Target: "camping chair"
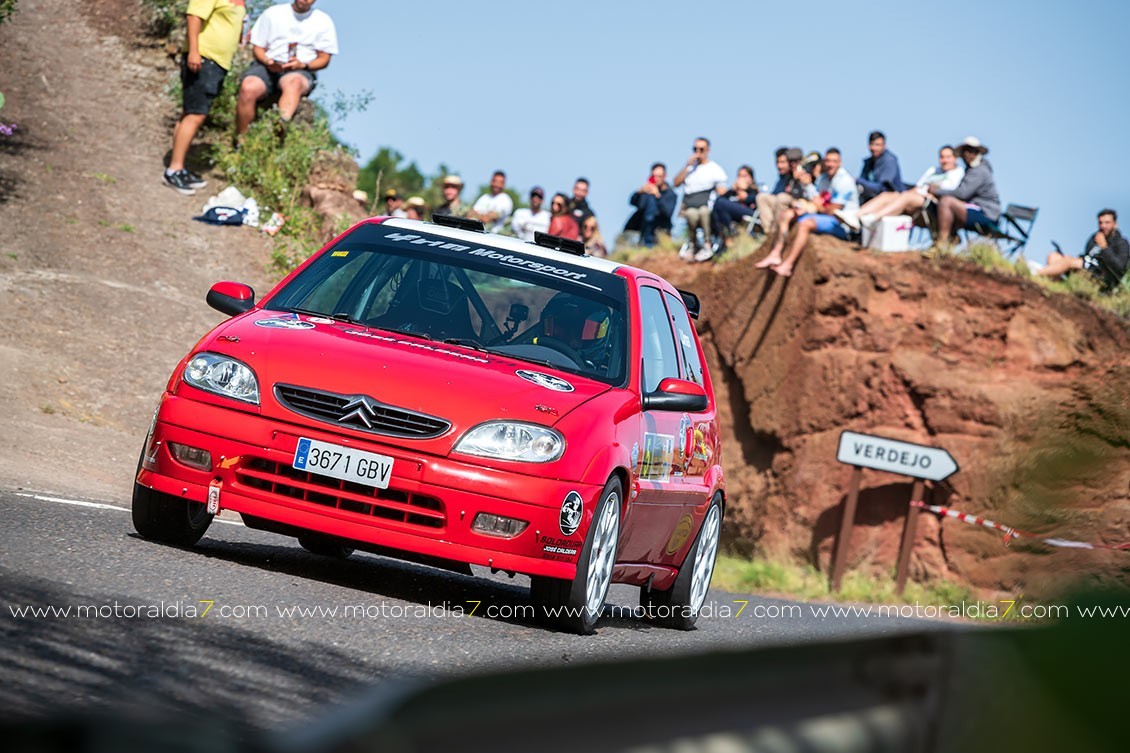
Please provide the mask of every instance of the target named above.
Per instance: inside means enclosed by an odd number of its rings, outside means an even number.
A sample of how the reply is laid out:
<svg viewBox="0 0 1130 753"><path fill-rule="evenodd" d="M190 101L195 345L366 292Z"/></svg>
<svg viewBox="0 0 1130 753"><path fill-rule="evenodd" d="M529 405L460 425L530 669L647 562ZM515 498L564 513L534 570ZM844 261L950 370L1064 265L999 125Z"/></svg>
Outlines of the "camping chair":
<svg viewBox="0 0 1130 753"><path fill-rule="evenodd" d="M978 227L976 232L997 242L1004 241L1004 250L1007 256L1011 257L1019 251L1023 257L1022 250L1028 242L1038 212L1038 208L1009 204L995 225L982 228Z"/></svg>

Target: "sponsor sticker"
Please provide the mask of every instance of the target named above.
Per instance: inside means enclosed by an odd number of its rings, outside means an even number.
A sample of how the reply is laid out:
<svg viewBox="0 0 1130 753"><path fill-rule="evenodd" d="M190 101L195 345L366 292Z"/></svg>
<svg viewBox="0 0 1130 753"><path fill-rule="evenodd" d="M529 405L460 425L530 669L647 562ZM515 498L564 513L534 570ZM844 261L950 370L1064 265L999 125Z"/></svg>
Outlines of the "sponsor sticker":
<svg viewBox="0 0 1130 753"><path fill-rule="evenodd" d="M523 379L548 389L560 392L573 392L574 388L572 384L560 378L545 373L526 370L516 370L516 375Z"/></svg>
<svg viewBox="0 0 1130 753"><path fill-rule="evenodd" d="M575 491L571 491L567 495L561 506L559 521L559 526L561 533L565 536L570 536L576 532L580 525L583 515L583 500L580 494Z"/></svg>
<svg viewBox="0 0 1130 753"><path fill-rule="evenodd" d="M337 257L341 258L348 257L350 253L349 251L338 250L331 253L331 257Z"/></svg>
<svg viewBox="0 0 1130 753"><path fill-rule="evenodd" d="M542 558L560 561L570 561L578 555L582 541L565 538L557 538L543 535L538 539L538 543L542 544Z"/></svg>
<svg viewBox="0 0 1130 753"><path fill-rule="evenodd" d="M278 317L272 318L262 319L255 321L255 325L260 327L277 329L300 330L312 329L316 326L313 323L302 321L297 318Z"/></svg>
<svg viewBox="0 0 1130 753"><path fill-rule="evenodd" d="M675 438L671 435L645 433L642 462L642 466L639 474L641 478L664 482L670 481L674 456Z"/></svg>
<svg viewBox="0 0 1130 753"><path fill-rule="evenodd" d="M686 514L679 520L666 545L666 553L670 555L674 554L682 548L690 537L693 527L693 519L691 515Z"/></svg>

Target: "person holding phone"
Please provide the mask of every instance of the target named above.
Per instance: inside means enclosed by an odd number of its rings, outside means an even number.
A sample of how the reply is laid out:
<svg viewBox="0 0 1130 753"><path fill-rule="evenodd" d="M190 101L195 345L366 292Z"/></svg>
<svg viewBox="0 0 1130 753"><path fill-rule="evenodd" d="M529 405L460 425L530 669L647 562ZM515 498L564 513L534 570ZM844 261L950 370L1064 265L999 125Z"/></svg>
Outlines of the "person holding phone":
<svg viewBox="0 0 1130 753"><path fill-rule="evenodd" d="M254 119L259 101L279 94L278 106L281 119L286 123L292 119L302 98L311 94L317 84L316 72L328 67L332 55L338 54L338 43L334 23L328 14L313 8L316 0L295 0L291 3L271 6L262 13L253 26L250 34L254 60L241 77L237 108L237 136L245 133Z"/></svg>
<svg viewBox="0 0 1130 753"><path fill-rule="evenodd" d="M716 188L728 180L725 170L720 165L709 158L710 142L704 137L699 137L693 142L692 153L684 166L673 181L675 187L684 186L684 194L681 212L687 221L688 243L680 253L680 257L686 260L706 261L713 257L711 238L711 212ZM703 230L703 245L699 245L697 234L699 227Z"/></svg>

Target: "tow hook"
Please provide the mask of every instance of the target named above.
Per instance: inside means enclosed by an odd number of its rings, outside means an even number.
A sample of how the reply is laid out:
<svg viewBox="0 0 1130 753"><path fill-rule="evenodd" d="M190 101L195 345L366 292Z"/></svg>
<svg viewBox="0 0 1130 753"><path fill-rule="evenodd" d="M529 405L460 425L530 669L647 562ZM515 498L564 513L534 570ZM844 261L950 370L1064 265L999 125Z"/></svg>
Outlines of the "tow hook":
<svg viewBox="0 0 1130 753"><path fill-rule="evenodd" d="M208 492L206 508L208 514L217 515L221 510L220 502L222 482L218 477L211 481Z"/></svg>

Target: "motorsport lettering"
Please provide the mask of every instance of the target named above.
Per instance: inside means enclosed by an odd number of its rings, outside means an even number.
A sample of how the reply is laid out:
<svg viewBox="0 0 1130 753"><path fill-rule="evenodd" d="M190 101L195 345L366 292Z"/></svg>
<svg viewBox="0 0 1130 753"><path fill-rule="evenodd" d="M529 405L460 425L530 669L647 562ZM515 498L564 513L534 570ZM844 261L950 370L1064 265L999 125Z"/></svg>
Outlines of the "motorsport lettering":
<svg viewBox="0 0 1130 753"><path fill-rule="evenodd" d="M451 251L466 251L471 255L485 257L509 265L528 269L532 271L578 281L584 280L587 276L583 273L562 268L496 250L481 248L474 248L441 240L429 240L418 235L393 232L384 237L389 241L409 242L415 245L425 245Z"/></svg>

